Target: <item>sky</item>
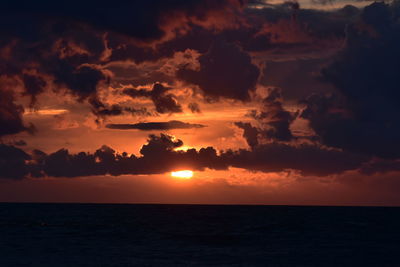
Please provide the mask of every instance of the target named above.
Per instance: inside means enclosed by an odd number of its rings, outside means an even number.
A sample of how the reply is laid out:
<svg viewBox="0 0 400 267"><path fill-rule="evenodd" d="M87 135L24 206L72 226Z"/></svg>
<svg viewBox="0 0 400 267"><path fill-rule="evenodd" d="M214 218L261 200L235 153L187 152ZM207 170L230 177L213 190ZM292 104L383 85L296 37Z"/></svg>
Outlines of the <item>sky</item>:
<svg viewBox="0 0 400 267"><path fill-rule="evenodd" d="M326 0L283 1L245 0L169 0L95 1L5 0L0 14L0 202L60 202L222 204L315 205L400 205L400 106L398 102L400 95L400 1L387 2ZM190 170L194 176L185 178L175 177L170 172Z"/></svg>

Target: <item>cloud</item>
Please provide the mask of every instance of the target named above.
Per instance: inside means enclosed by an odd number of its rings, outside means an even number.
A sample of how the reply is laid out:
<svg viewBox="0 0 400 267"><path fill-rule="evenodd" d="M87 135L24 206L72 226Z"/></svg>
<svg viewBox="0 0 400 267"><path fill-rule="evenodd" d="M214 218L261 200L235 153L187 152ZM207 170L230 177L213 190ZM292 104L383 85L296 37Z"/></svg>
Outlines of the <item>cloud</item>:
<svg viewBox="0 0 400 267"><path fill-rule="evenodd" d="M269 95L265 98L264 98L262 103L263 105L261 111L253 113L253 117L262 125L263 129L261 132L261 134L264 138L281 141L290 141L293 137L290 129L290 125L293 121L295 119L296 115L284 109L282 97L281 90L277 88L269 89Z"/></svg>
<svg viewBox="0 0 400 267"><path fill-rule="evenodd" d="M142 108L138 109L132 107L128 107L122 106L118 104L114 104L110 106L105 104L98 99L97 97L92 97L89 101L92 107L92 113L96 115L98 117L95 122L99 122L100 119L105 119L106 117L123 115L127 113L128 114L144 116L150 116L153 115L149 112L148 112L146 108Z"/></svg>
<svg viewBox="0 0 400 267"><path fill-rule="evenodd" d="M332 83L338 91L333 95L313 95L305 101L306 107L301 116L309 121L311 127L320 138L324 145L383 158L395 159L400 157L400 145L398 141L400 134L400 126L399 122L400 110L397 100L400 96L398 88L399 81L400 55L399 51L400 41L399 5L395 2L391 5L379 2L366 6L361 15L361 20L349 26L347 30L347 41L344 49L329 66L324 69L322 74L326 82Z"/></svg>
<svg viewBox="0 0 400 267"><path fill-rule="evenodd" d="M66 85L67 87L73 95L77 96L80 101L84 100L92 96L96 95L98 87L101 82L107 83L109 79L105 73L100 69L93 66L79 66L75 68L72 66L63 62L59 62L59 66L53 66L53 73L55 77L54 83L61 85Z"/></svg>
<svg viewBox="0 0 400 267"><path fill-rule="evenodd" d="M14 160L2 159L2 167L8 177L39 176L70 177L109 174L113 175L162 173L184 165L199 170L206 168L223 169L235 167L264 172L294 170L306 175L329 175L359 168L373 156L395 161L400 155L398 118L400 110L397 104L398 94L399 47L400 43L398 6L375 2L361 13L357 8L348 7L330 12L296 9L287 4L241 11L242 2L230 0L182 1L136 1L123 4L87 1L83 3L74 0L57 4L50 1L39 1L32 3L6 1L0 13L0 69L5 76L18 80L23 87L21 94L31 98L30 107L36 106L37 96L50 89L61 94L69 93L76 101L89 103L92 111L98 118L127 114L150 114L146 111L119 103L110 104L106 101L108 86L115 74L107 67L112 60L130 60L140 67L139 62L157 61L189 48L197 50L189 61L197 63L199 68L184 64L176 65L164 73L156 66L146 78L131 78L135 83L150 82L154 85L151 90L132 88L125 89L124 94L136 98L149 98L159 114L183 113L181 104L170 86L174 87L181 81L199 91L211 102L223 98L249 102L260 77L260 69L253 61L258 54L249 52L269 51L280 57L281 50L293 56L299 47L302 52L321 54L324 46L337 48L339 42L346 36L346 47L322 73L324 80L336 86L337 92L331 95L315 94L306 99L301 117L308 120L312 129L319 138L320 144L292 144L295 137L289 128L296 115L284 108L281 92L274 88L264 100L261 109L252 113L254 122L237 122L251 149L219 152L213 147L178 152L174 150L182 143L166 135L151 136L139 156L118 153L106 145L94 153L82 152L75 154L63 149L48 155L37 151L28 157L19 155ZM17 89L7 90L1 88L0 93L0 137L34 129L22 121L23 108L16 99L20 95ZM184 122L172 121L109 126L110 128L165 129L198 127ZM287 79L294 83L302 81L302 71ZM7 165L20 166L14 175ZM199 112L198 106L190 103L191 112ZM5 151L18 151L11 147L1 147ZM224 19L234 14L234 23ZM348 28L345 36L344 25L352 23ZM270 68L286 67L277 63ZM274 75L267 67L265 75ZM277 86L285 87L287 83L281 82ZM125 78L132 74L127 71Z"/></svg>
<svg viewBox="0 0 400 267"><path fill-rule="evenodd" d="M347 24L351 23L357 20L360 11L357 7L350 5L346 5L342 7L333 9L328 11L319 9L303 8L300 2L287 1L281 4L268 4L260 8L255 8L247 9L246 12L249 17L263 18L263 20L257 20L253 23L259 23L264 26L270 27L262 27L260 34L276 33L277 36L270 36L278 43L284 43L296 41L298 44L302 41L310 42L312 40L316 41L319 39L329 39L335 37L344 37L345 33L343 30ZM303 37L309 38L308 40Z"/></svg>
<svg viewBox="0 0 400 267"><path fill-rule="evenodd" d="M166 93L172 89L163 85L159 83L155 83L151 91L143 89L124 89L123 93L132 97L133 98L141 97L150 98L153 102L157 112L160 113L182 113L182 108L177 101L175 95L171 93Z"/></svg>
<svg viewBox="0 0 400 267"><path fill-rule="evenodd" d="M112 3L103 0L97 1L91 0L83 2L76 0L55 2L44 0L34 2L6 1L3 4L2 13L9 19L13 19L9 22L12 26L21 27L20 22L15 18L24 15L39 19L44 17L57 18L61 17L70 21L77 21L91 25L98 29L116 32L134 37L141 40L152 40L162 38L166 33L165 24L174 17L169 17L168 14L173 14L179 19L184 20L178 24L185 24L185 18L190 19L192 23L202 24L202 19L207 18L209 11L218 10L238 9L243 5L242 1L228 0L207 0L203 1L195 0L179 0L171 2L166 2L161 0L151 1L133 1L129 2L118 0Z"/></svg>
<svg viewBox="0 0 400 267"><path fill-rule="evenodd" d="M31 100L30 107L32 107L36 104L37 100L37 95L44 92L45 88L47 84L45 80L43 78L36 76L28 74L23 74L22 77L25 88L25 93L23 94L31 96Z"/></svg>
<svg viewBox="0 0 400 267"><path fill-rule="evenodd" d="M374 159L364 164L363 165L359 170L361 174L370 175L387 173L388 172L396 172L400 171L400 161L398 160L392 160L378 159Z"/></svg>
<svg viewBox="0 0 400 267"><path fill-rule="evenodd" d="M173 170L177 168L188 167L199 170L209 166L215 167L215 163L212 162L216 155L216 151L212 149L202 149L199 151L192 150L186 152L173 150L183 145L182 140L177 140L168 135L162 134L158 136L150 134L147 144L143 145L140 151L142 157L137 157L126 153L118 154L111 148L107 146L103 146L93 154L82 152L75 154L70 154L68 150L62 149L54 153L48 155L42 156L40 161L30 167L35 169L38 174L37 169L43 170L42 175L56 177L73 177L109 174L116 176L126 174L151 174L164 173Z"/></svg>
<svg viewBox="0 0 400 267"><path fill-rule="evenodd" d="M51 1L41 0L34 3L15 1L7 1L3 3L0 19L0 54L1 60L0 69L5 75L18 76L24 86L24 95L31 97L31 107L37 104L37 96L50 89L63 94L67 92L76 97L78 101L83 102L99 96L99 89L107 86L113 78L111 72L103 66L115 60L139 62L154 61L173 56L175 52L193 48L203 54L200 60L203 68L198 72L183 67L182 72L189 71L182 79L197 85L211 98L223 97L248 101L249 92L253 91L259 72L258 68L252 63L248 54L243 50L254 51L247 43L254 40L261 49L271 49L267 34L257 35L266 21L273 23L279 18L290 18L291 10L280 7L258 10L243 10L247 1L225 0L192 0L188 1L180 0L171 2L159 1L118 1L112 4L104 1L88 1L84 3L74 0L55 4ZM177 104L174 95L166 94L160 98L153 98L159 113L168 113L181 112L182 108ZM176 80L158 70L145 77L153 82L170 82ZM98 111L92 106L95 115L118 113L117 109L108 108ZM341 16L322 13L317 18L332 17L338 18ZM216 79L211 79L208 74L214 75L214 69L218 74ZM312 16L305 11L305 16L299 16L299 20ZM222 40L211 46L218 35ZM140 76L131 78L139 84ZM222 64L230 66L226 69L218 67ZM209 59L215 60L216 63L210 64ZM344 21L339 24L343 30Z"/></svg>
<svg viewBox="0 0 400 267"><path fill-rule="evenodd" d="M185 123L185 122L174 120L170 120L172 121L164 122L147 122L132 124L108 124L107 123L106 128L113 129L125 130L129 130L133 129L145 131L158 130L182 129L201 128L205 127L204 125L198 124Z"/></svg>
<svg viewBox="0 0 400 267"><path fill-rule="evenodd" d="M78 102L85 102L93 98L99 98L99 89L107 87L112 77L111 72L103 68L103 64L113 58L113 54L118 54L118 48L133 45L138 60L142 54L146 59L150 59L155 52L155 60L168 55L156 52L155 43L161 43L174 38L178 32L186 32L194 25L211 29L220 27L221 22L243 7L242 1L230 0L203 1L195 0L186 1L180 0L171 2L159 1L118 1L111 4L105 1L62 1L56 4L51 1L41 0L34 3L23 1L5 1L0 12L0 69L3 74L21 81L25 95L31 98L30 108L36 107L38 95L50 90L63 94L68 93L74 96ZM160 97L152 96L159 113L182 112L181 108L170 93ZM102 108L92 107L92 111L98 116L115 115L121 110L115 106ZM18 132L17 128L23 129L22 122L16 117L15 130L9 130L10 133ZM213 20L220 12L225 12L226 16L220 16L221 19ZM134 109L128 110L122 108L123 112L136 113ZM130 55L122 53L123 60L127 60Z"/></svg>
<svg viewBox="0 0 400 267"><path fill-rule="evenodd" d="M236 122L235 125L244 130L243 135L250 147L257 146L260 142L283 141L291 141L294 137L290 129L290 125L296 117L297 113L292 113L284 109L282 102L281 90L278 88L271 88L269 92L268 96L263 99L261 110L252 110L249 116L253 117L258 125L257 127L251 125L251 123Z"/></svg>
<svg viewBox="0 0 400 267"><path fill-rule="evenodd" d="M177 77L184 81L193 84L198 85L206 97L217 99L221 97L246 101L250 99L250 92L254 91L260 72L257 66L252 63L249 55L240 49L237 45L220 41L216 41L211 47L207 53L199 57L200 71L184 68L180 69L177 73Z"/></svg>
<svg viewBox="0 0 400 267"><path fill-rule="evenodd" d="M260 130L260 129L251 125L251 123L246 122L235 122L234 124L239 128L243 130L243 136L250 147L254 147L258 145L259 143L259 139L258 141Z"/></svg>
<svg viewBox="0 0 400 267"><path fill-rule="evenodd" d="M328 93L334 91L334 87L332 84L321 81L320 72L322 68L331 62L334 55L329 54L318 58L304 59L288 59L281 61L277 58L277 61L269 60L265 62L265 67L263 70L263 74L259 83L267 87L276 87L281 88L281 94L286 101L296 101L307 98L310 95L314 93Z"/></svg>
<svg viewBox="0 0 400 267"><path fill-rule="evenodd" d="M15 146L11 146L0 144L0 178L15 179L21 179L25 177L29 172L27 164L26 166L26 161L32 159L29 155L22 150L14 147Z"/></svg>
<svg viewBox="0 0 400 267"><path fill-rule="evenodd" d="M21 139L22 140L15 140L11 142L10 141L10 145L17 146L27 146L27 142Z"/></svg>
<svg viewBox="0 0 400 267"><path fill-rule="evenodd" d="M3 89L0 88L0 137L5 135L9 135L14 134L25 131L32 133L35 131L35 127L32 125L28 126L24 125L22 119L22 115L25 109L20 105L15 103L14 93L12 91Z"/></svg>
<svg viewBox="0 0 400 267"><path fill-rule="evenodd" d="M188 108L190 109L192 113L201 113L200 107L198 103L193 102L188 104Z"/></svg>
<svg viewBox="0 0 400 267"><path fill-rule="evenodd" d="M76 22L70 22L60 19L51 19L46 16L38 16L38 13L19 14L20 10L14 8L7 14L7 5L0 11L5 13L1 20L10 27L6 29L0 28L2 35L0 42L0 47L5 52L1 54L2 61L0 67L4 74L9 76L20 77L24 85L24 95L31 96L31 106L35 104L37 96L45 91L46 87L51 85L54 91L61 91L65 89L81 101L97 93L97 89L100 83L108 83L109 75L99 67L100 58L105 48L102 36L89 28L83 26Z"/></svg>
<svg viewBox="0 0 400 267"><path fill-rule="evenodd" d="M312 144L308 144L292 145L280 143L268 143L255 146L250 150L229 151L222 154L221 156L230 166L254 171L273 172L279 172L287 170L294 170L299 172L304 176L310 175L319 176L324 176L341 173L345 171L359 168L362 163L366 162L369 158L364 156L352 153L329 149Z"/></svg>
<svg viewBox="0 0 400 267"><path fill-rule="evenodd" d="M302 175L325 176L356 169L369 160L367 157L347 152L325 148L311 144L291 145L279 143L271 143L254 146L251 150L223 151L219 153L213 147L201 148L200 150L190 149L186 151L175 150L183 145L182 141L166 134L150 135L147 141L140 150L141 156L130 155L126 152L120 153L105 145L93 153L81 152L74 154L65 149L61 149L53 153L49 154L36 150L30 155L12 146L1 145L0 149L2 178L42 177L46 176L55 177L75 177L104 175L109 174L115 176L130 174L160 174L179 169L203 170L207 168L217 170L226 170L230 167L240 168L252 171L271 172L280 172L294 170Z"/></svg>

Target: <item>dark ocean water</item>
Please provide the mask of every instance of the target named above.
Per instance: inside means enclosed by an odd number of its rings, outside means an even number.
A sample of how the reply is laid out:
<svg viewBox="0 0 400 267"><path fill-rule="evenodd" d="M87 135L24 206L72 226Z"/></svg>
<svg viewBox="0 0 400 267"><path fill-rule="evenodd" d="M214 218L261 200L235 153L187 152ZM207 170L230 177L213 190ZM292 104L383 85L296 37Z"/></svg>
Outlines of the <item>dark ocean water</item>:
<svg viewBox="0 0 400 267"><path fill-rule="evenodd" d="M85 204L0 204L0 266L400 266L400 208L356 207L305 207L283 206L218 206L196 205L131 205Z"/></svg>

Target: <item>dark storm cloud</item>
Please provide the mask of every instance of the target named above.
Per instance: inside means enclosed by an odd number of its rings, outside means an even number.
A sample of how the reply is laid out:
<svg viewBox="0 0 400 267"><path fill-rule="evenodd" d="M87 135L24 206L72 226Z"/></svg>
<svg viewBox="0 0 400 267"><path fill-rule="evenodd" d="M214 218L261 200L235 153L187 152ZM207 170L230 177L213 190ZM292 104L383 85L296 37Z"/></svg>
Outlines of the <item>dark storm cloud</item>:
<svg viewBox="0 0 400 267"><path fill-rule="evenodd" d="M9 145L14 146L26 146L27 144L27 142L21 139L22 140L15 140L11 142L9 142Z"/></svg>
<svg viewBox="0 0 400 267"><path fill-rule="evenodd" d="M399 51L400 43L400 6L398 2L394 2L390 5L381 2L372 4L364 9L361 15L362 21L349 26L347 30L347 41L345 49L330 66L323 70L324 79L334 85L339 91L337 96L314 95L306 100L306 107L301 117L308 119L313 130L318 134L325 145L384 158L400 158L400 126L399 122L400 108L398 104L399 95L400 55Z"/></svg>
<svg viewBox="0 0 400 267"><path fill-rule="evenodd" d="M121 60L129 58L136 62L142 62L146 60L156 60L162 57L171 57L175 51L183 51L188 48L196 50L203 54L207 52L216 40L223 40L229 43L234 43L240 46L244 51L272 51L280 48L279 54L290 52L295 48L299 46L311 53L315 50L325 50L331 46L338 47L337 42L332 42L332 40L345 38L345 26L357 19L360 12L360 10L353 6L347 6L341 9L329 11L302 9L297 10L295 19L293 9L290 5L284 4L282 5L268 5L261 9L247 8L241 13L237 15L241 22L237 27L227 27L223 29L215 31L196 25L191 25L191 29L184 34L178 35L173 39L158 45L156 50L148 49L143 49L132 44L120 46L120 42L127 43L126 40L112 41L113 54L112 57L115 60ZM325 40L331 40L323 45L317 43Z"/></svg>
<svg viewBox="0 0 400 267"><path fill-rule="evenodd" d="M14 147L15 146L8 146L0 143L0 178L15 179L21 179L25 177L29 172L26 162L28 160L32 158L26 153L24 151Z"/></svg>
<svg viewBox="0 0 400 267"><path fill-rule="evenodd" d="M363 166L359 169L360 173L368 175L381 174L389 172L396 172L400 171L400 161L398 160L397 160L376 159L373 160L362 165Z"/></svg>
<svg viewBox="0 0 400 267"><path fill-rule="evenodd" d="M282 88L282 96L287 101L296 101L307 98L310 95L314 93L329 93L334 91L334 86L328 83L322 81L320 73L321 69L332 61L332 55L327 57L306 59L293 59L282 61L269 61L265 62L265 67L263 71L263 74L260 80L260 84L270 87L272 86Z"/></svg>
<svg viewBox="0 0 400 267"><path fill-rule="evenodd" d="M246 15L252 18L254 23L260 23L269 22L272 27L281 21L294 22L301 27L306 26L305 28L299 28L308 33L310 37L326 38L339 37L344 37L345 33L344 30L346 25L357 20L361 10L356 7L351 5L347 5L343 7L327 11L316 9L311 9L303 8L301 6L295 6L292 4L299 5L299 2L293 1L286 1L285 3L277 5L268 4L260 8L245 9ZM285 35L285 31L281 33L277 32L278 35Z"/></svg>
<svg viewBox="0 0 400 267"><path fill-rule="evenodd" d="M230 167L243 168L251 171L274 172L293 170L305 175L325 176L359 168L363 163L367 161L368 157L337 150L328 149L315 145L304 144L296 146L285 144L275 143L263 144L255 146L251 150L223 151L219 153L213 147L201 148L200 150L192 149L185 151L175 150L183 145L183 141L164 134L150 135L146 144L142 146L139 157L125 153L118 153L108 146L103 146L94 153L80 152L72 155L67 149L61 149L56 152L49 154L36 150L30 155L12 146L0 145L0 168L3 178L43 177L47 176L54 177L72 177L102 175L108 174L116 176L127 174L160 174L179 169L203 170L206 168L218 170L225 170Z"/></svg>
<svg viewBox="0 0 400 267"><path fill-rule="evenodd" d="M125 114L128 114L144 116L149 116L153 115L149 112L148 112L146 108L142 108L138 109L131 107L127 107L119 105L120 104L107 105L101 102L98 98L94 97L89 100L89 102L92 107L92 113L96 115L97 117L96 122L99 122L100 119L103 119L107 117L113 116L117 116Z"/></svg>
<svg viewBox="0 0 400 267"><path fill-rule="evenodd" d="M75 23L68 23L60 19L49 20L46 16L35 19L28 15L22 17L21 25L12 25L12 23L20 17L14 18L9 14L1 18L6 26L11 24L9 30L0 37L2 44L0 50L2 50L0 68L2 74L11 77L20 77L25 87L25 95L31 96L31 105L36 104L36 97L44 91L47 84L54 84L53 90L66 89L80 101L84 100L90 96L94 95L100 82L107 83L109 76L97 65L104 49L104 44L101 35L94 32L89 28L81 26Z"/></svg>
<svg viewBox="0 0 400 267"><path fill-rule="evenodd" d="M101 81L107 81L108 77L104 74L102 70L96 68L91 66L86 66L74 68L72 66L59 62L58 67L54 66L55 82L61 85L66 85L70 89L71 93L77 96L80 101L87 99L87 98L96 94L98 86Z"/></svg>
<svg viewBox="0 0 400 267"><path fill-rule="evenodd" d="M27 145L26 141L22 140L17 140L19 141L15 141L13 144L16 146L26 146Z"/></svg>
<svg viewBox="0 0 400 267"><path fill-rule="evenodd" d="M283 74L282 70L288 69L283 63L277 67L274 62L269 64L261 78L264 85L281 87L286 100L306 96L311 92L327 91L319 82L314 82L314 74L320 70L320 65L328 63L328 59L326 50L335 51L342 47L346 25L357 19L360 12L357 8L350 6L337 10L329 11L298 9L294 18L294 11L292 6L286 4L282 5L269 5L261 9L244 9L243 13L237 14L241 21L237 26L214 30L198 25L191 25L190 30L182 34L178 34L172 39L157 45L156 49L139 47L120 37L109 37L109 45L113 51L111 60L125 60L129 59L137 63L145 61L156 61L162 58L171 57L178 51L184 51L189 48L195 50L201 54L199 59L200 69L194 69L190 66L181 66L175 77L156 71L136 79L123 75L123 79L134 86L145 85L156 82L161 82L172 85L177 78L184 81L190 86L197 85L208 100L215 100L219 98L227 98L245 100L249 100L249 93L253 92L261 70L251 62L248 52L253 51L272 51L269 53L291 58L291 62L285 65L293 66L295 61L298 68ZM298 63L299 57L306 58L312 53L312 59L322 57L323 60L303 60ZM168 99L169 103L174 104L172 100ZM330 90L332 86L326 86ZM192 111L198 111L189 107ZM314 66L317 61L318 67Z"/></svg>
<svg viewBox="0 0 400 267"><path fill-rule="evenodd" d="M201 57L202 69L197 73L190 73L185 79L200 86L209 97L225 97L237 99L248 99L248 92L253 90L259 72L256 66L252 65L248 55L237 47L226 43L236 43L246 50L256 50L252 46L262 49L271 49L270 34L258 34L265 22L275 22L281 19L291 18L291 8L274 6L260 10L247 10L243 13L237 12L245 5L245 1L225 0L214 0L134 1L127 2L118 0L111 3L104 1L34 1L2 1L0 21L0 54L1 60L0 69L4 75L19 76L25 85L25 94L32 97L31 105L35 105L37 95L43 92L45 87L51 84L56 84L54 90L62 92L65 88L81 102L96 96L99 85L110 82L110 76L100 65L109 60L131 60L140 62L172 56L175 51L183 51L188 48L196 49L201 53L209 52ZM162 102L160 106L171 106L165 110L161 109L159 113L180 112L170 95L155 101ZM217 23L219 19L230 16L235 15L238 21L246 21L233 25ZM207 76L222 63L233 66L223 71L219 70L216 81ZM176 35L154 47L144 45L145 43L160 40L172 32ZM347 17L340 21L341 15L335 15L333 20L339 20L342 30ZM182 31L167 29L169 24L182 26ZM221 41L210 48L216 37L220 36ZM317 18L332 17L327 12ZM208 59L217 60L215 64L206 63ZM173 78L165 76L161 79L169 82ZM227 81L228 75L233 75L233 81ZM236 64L242 64L241 73ZM304 18L313 17L306 14ZM254 45L246 42L257 42ZM217 15L209 15L218 11ZM210 23L215 25L209 28Z"/></svg>
<svg viewBox="0 0 400 267"><path fill-rule="evenodd" d="M68 92L81 102L97 97L99 86L106 86L110 81L110 72L101 67L119 47L135 43L137 56L145 55L148 60L155 49L149 46L170 34L174 34L173 28L168 28L171 23L190 28L185 18L191 18L196 23L206 26L209 12L240 9L244 3L234 0L212 0L136 1L79 1L75 0L69 1L7 1L2 2L0 13L0 71L2 75L21 81L24 87L24 95L31 97L30 107L37 106L37 97L47 89L62 93ZM3 108L1 122L4 126L7 120L7 127L2 127L1 135L16 133L26 128L21 121L20 108L12 105L12 101ZM162 97L152 97L160 113L181 112L181 108L170 94L166 94ZM135 109L120 108L116 106L110 107L101 107L91 106L96 116L116 115L122 112L136 113ZM154 59L167 56L159 53ZM128 55L122 55L123 60L128 59ZM89 104L96 104L93 100Z"/></svg>
<svg viewBox="0 0 400 267"><path fill-rule="evenodd" d="M256 171L271 172L277 172L287 170L294 170L298 171L303 175L308 175L323 176L340 173L349 170L357 169L362 163L368 160L368 157L362 156L356 154L323 148L316 145L302 144L297 146L279 143L270 143L266 144L262 144L253 147L251 151L245 150L241 150L232 152L228 151L220 155L229 166Z"/></svg>
<svg viewBox="0 0 400 267"><path fill-rule="evenodd" d="M234 122L235 125L243 130L243 136L250 147L253 147L258 145L259 143L258 139L260 131L260 129L251 125L251 123L238 122Z"/></svg>
<svg viewBox="0 0 400 267"><path fill-rule="evenodd" d="M145 68L141 69L140 65L132 64L120 64L111 62L111 64L107 66L107 69L114 73L115 75L112 82L117 86L121 84L128 85L135 87L143 85L153 84L157 82L162 83L173 84L175 79L170 75L160 70L158 65L157 65L150 69Z"/></svg>
<svg viewBox="0 0 400 267"><path fill-rule="evenodd" d="M28 126L24 125L22 119L22 115L25 109L20 105L15 103L14 93L9 90L4 90L0 88L0 136L15 134L20 132L25 131L32 133L36 130L33 125Z"/></svg>
<svg viewBox="0 0 400 267"><path fill-rule="evenodd" d="M243 5L243 1L229 0L175 0L171 1L155 0L144 1L140 0L132 1L117 0L112 2L101 0L93 1L95 0L81 1L75 0L54 2L50 0L28 1L21 0L17 1L11 0L6 0L2 2L2 13L12 18L14 16L31 16L34 18L49 17L62 18L69 20L83 22L92 25L97 28L125 34L135 37L141 40L149 40L161 38L165 33L162 28L163 17L171 12L183 12L200 20L204 18L208 11L223 9L231 5L239 7ZM16 26L20 27L18 20L8 22L8 25Z"/></svg>
<svg viewBox="0 0 400 267"><path fill-rule="evenodd" d="M259 68L251 62L250 56L236 45L220 41L216 41L207 53L199 57L200 71L185 68L179 69L177 77L187 82L198 85L206 97L215 98L223 97L245 101L250 99L249 93L254 91L259 75Z"/></svg>
<svg viewBox="0 0 400 267"><path fill-rule="evenodd" d="M106 49L104 40L107 39L112 58L114 61L122 49L120 59L125 60L133 56L133 60L139 62L145 60L156 60L162 57L167 57L166 51L159 51L147 45L160 40L169 34L175 35L173 27L182 27L185 31L197 23L202 27L206 27L210 12L223 12L227 9L238 10L245 4L239 0L182 0L166 1L160 0L140 1L142 0L128 1L119 0L111 2L102 0L98 1L91 0L87 1L60 1L40 0L35 2L22 0L16 1L7 0L2 2L0 21L1 45L15 45L11 49L19 52L11 56L15 58L8 67L16 71L21 68L21 64L39 62L46 66L46 70L54 68L60 63L66 63L62 71L68 71L68 65L72 65L74 71L78 71L77 67L84 63L95 64L107 59L103 53ZM60 62L43 58L53 56L53 52L59 55ZM16 57L20 60L15 62ZM169 23L174 25L169 27ZM123 47L128 47L127 51Z"/></svg>
<svg viewBox="0 0 400 267"><path fill-rule="evenodd" d="M264 129L261 134L265 137L264 138L281 141L290 141L293 137L290 129L290 125L295 118L297 114L293 114L283 108L283 102L281 94L281 90L277 88L274 88L269 91L269 95L263 100L263 105L261 111L253 114L254 118L262 125Z"/></svg>
<svg viewBox="0 0 400 267"><path fill-rule="evenodd" d="M372 173L398 169L396 160L400 155L400 137L398 80L400 65L400 45L399 4L375 3L365 9L359 18L360 10L351 6L329 12L317 10L305 10L288 3L276 6L269 5L261 9L248 9L237 17L244 21L236 27L208 28L207 11L223 11L239 1L222 0L122 1L107 2L103 1L3 1L0 13L0 74L20 81L24 88L23 94L31 97L31 106L36 105L38 95L48 88L61 93L67 92L75 97L77 101L88 101L97 117L116 116L126 113L143 114L148 112L118 104L108 105L99 100L98 91L101 85L107 86L113 76L102 66L112 60L155 61L171 56L176 52L190 48L199 51L199 70L184 65L177 73L177 78L198 87L207 99L214 100L221 98L248 101L255 89L261 70L251 61L250 52L289 53L291 60L298 59L294 49L300 47L308 53L318 50L317 56L325 52L323 43L335 47L345 35L345 24L354 23L347 28L346 48L323 72L324 79L335 86L339 92L331 95L313 95L304 101L306 106L301 116L307 120L323 145L307 144L297 145L286 143L294 139L289 127L296 115L285 110L279 92L274 90L264 101L262 110L251 113L257 125L237 121L251 149L220 152L211 147L198 150L176 151L183 143L166 135L151 135L138 156L118 153L106 145L93 153L81 152L73 155L65 149L49 154L36 150L30 156L16 147L0 145L0 175L5 178L41 177L45 176L70 177L98 175L147 174L162 173L180 168L203 169L224 169L235 167L264 172L295 170L304 175L323 176L361 168L361 172ZM15 101L16 94L0 88L0 136L34 130L22 121L23 108ZM151 90L127 89L123 92L133 98L146 98L151 99L158 113L172 113L183 112L171 88L156 82ZM170 83L176 79L165 74L157 73L149 80ZM386 161L367 163L371 156L390 158ZM304 80L288 75L284 78L294 83ZM149 81L132 79L138 86ZM156 127L152 124L136 126L140 128ZM194 105L190 109L196 113L199 109ZM186 21L187 16L196 19ZM174 23L182 26L174 29Z"/></svg>
<svg viewBox="0 0 400 267"><path fill-rule="evenodd" d="M258 126L252 126L251 123L236 122L235 125L244 130L243 135L250 147L253 147L259 144L259 140L276 141L291 141L294 137L290 129L290 125L296 117L298 113L292 113L284 109L282 102L281 90L277 88L273 88L269 90L269 95L263 99L261 110L251 110L250 116L254 118Z"/></svg>
<svg viewBox="0 0 400 267"><path fill-rule="evenodd" d="M175 151L174 149L183 145L183 141L174 139L170 136L162 134L158 136L154 135L149 136L147 144L143 145L140 151L141 156L129 155L125 152L121 154L117 153L111 148L107 146L103 146L94 153L81 152L76 154L70 154L68 150L62 149L54 153L47 155L40 151L36 151L36 162L26 166L32 171L30 175L34 177L50 176L53 177L69 177L88 176L110 174L115 176L126 174L158 174L181 168L192 168L196 170L200 170L208 167L216 169L226 168L226 166L219 162L216 150L212 148L204 148L197 151L194 148L187 151Z"/></svg>
<svg viewBox="0 0 400 267"><path fill-rule="evenodd" d="M193 102L188 104L188 108L190 109L192 113L201 113L200 107L198 103Z"/></svg>
<svg viewBox="0 0 400 267"><path fill-rule="evenodd" d="M147 122L132 124L107 124L106 127L110 129L129 130L133 129L145 131L158 130L182 129L202 128L206 126L199 124L194 124L182 122L183 121L171 120L173 121L163 122Z"/></svg>
<svg viewBox="0 0 400 267"><path fill-rule="evenodd" d="M178 113L182 112L182 107L178 103L174 94L168 93L172 88L166 87L159 83L153 85L152 91L150 91L143 89L124 89L123 93L132 97L133 98L141 97L150 98L154 104L155 108L158 113Z"/></svg>
<svg viewBox="0 0 400 267"><path fill-rule="evenodd" d="M30 107L33 107L36 103L37 101L36 96L44 91L45 85L46 87L46 82L43 78L32 75L27 74L23 74L22 78L25 88L25 94L31 96L31 100Z"/></svg>

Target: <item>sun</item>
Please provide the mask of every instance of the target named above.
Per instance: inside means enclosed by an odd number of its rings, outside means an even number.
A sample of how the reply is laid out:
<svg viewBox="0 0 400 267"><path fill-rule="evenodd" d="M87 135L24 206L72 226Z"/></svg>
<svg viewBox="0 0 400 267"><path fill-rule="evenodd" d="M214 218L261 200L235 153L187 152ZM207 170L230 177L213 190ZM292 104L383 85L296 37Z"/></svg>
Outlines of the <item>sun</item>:
<svg viewBox="0 0 400 267"><path fill-rule="evenodd" d="M193 171L189 170L183 170L179 171L171 172L171 176L173 177L185 179L189 179L193 177Z"/></svg>

